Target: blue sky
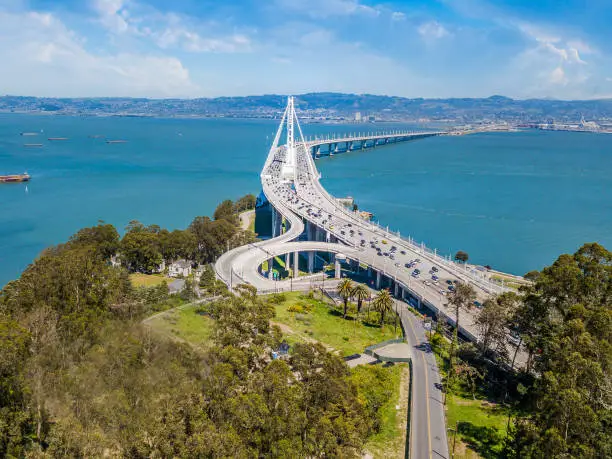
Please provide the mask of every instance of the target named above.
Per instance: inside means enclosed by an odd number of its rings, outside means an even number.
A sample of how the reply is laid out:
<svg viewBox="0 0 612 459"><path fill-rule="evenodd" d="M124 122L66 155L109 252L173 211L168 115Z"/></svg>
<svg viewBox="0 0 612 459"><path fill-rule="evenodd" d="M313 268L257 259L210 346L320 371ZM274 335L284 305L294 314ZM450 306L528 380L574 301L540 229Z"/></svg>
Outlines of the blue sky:
<svg viewBox="0 0 612 459"><path fill-rule="evenodd" d="M486 97L496 93L517 98L546 97L565 99L612 97L612 0L498 0L377 1L373 0L0 0L0 94L51 96L101 96L200 97L326 91L384 94L411 97Z"/></svg>

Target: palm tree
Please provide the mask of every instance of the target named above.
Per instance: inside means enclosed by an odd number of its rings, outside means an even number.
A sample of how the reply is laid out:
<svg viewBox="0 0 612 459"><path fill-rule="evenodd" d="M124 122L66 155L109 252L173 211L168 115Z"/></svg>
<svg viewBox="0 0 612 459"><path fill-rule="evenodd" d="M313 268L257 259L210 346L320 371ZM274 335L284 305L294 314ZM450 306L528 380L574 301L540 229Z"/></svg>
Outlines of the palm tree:
<svg viewBox="0 0 612 459"><path fill-rule="evenodd" d="M385 314L392 312L393 300L387 288L378 292L372 303L374 307L374 309L380 313L380 325L384 324L384 318Z"/></svg>
<svg viewBox="0 0 612 459"><path fill-rule="evenodd" d="M357 299L357 312L360 313L362 307L363 301L367 299L370 294L368 289L365 285L361 284L357 284L354 288L352 292L352 296Z"/></svg>
<svg viewBox="0 0 612 459"><path fill-rule="evenodd" d="M337 293L343 298L344 306L343 317L346 318L347 311L349 298L352 296L353 288L353 284L350 279L344 278L337 286Z"/></svg>
<svg viewBox="0 0 612 459"><path fill-rule="evenodd" d="M455 310L455 329L451 351L450 362L452 368L454 355L458 341L459 319L460 309L467 309L473 302L476 298L476 293L474 289L470 284L462 283L458 283L449 297L449 304L453 306Z"/></svg>

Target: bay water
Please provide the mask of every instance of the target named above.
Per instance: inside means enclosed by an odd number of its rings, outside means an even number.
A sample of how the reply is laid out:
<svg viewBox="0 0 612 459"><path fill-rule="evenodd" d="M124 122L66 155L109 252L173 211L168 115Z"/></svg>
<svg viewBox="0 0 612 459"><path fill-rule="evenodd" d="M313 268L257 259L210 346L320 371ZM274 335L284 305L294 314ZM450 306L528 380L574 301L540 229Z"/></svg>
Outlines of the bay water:
<svg viewBox="0 0 612 459"><path fill-rule="evenodd" d="M352 195L361 209L373 212L379 222L449 254L460 249L469 252L471 261L518 274L550 264L562 252L572 252L584 242L597 241L612 249L612 136L579 133L528 131L516 133L495 133L453 137L438 137L338 155L316 161L325 187L336 196ZM94 225L101 220L116 225L120 231L133 219L170 228L185 228L196 215L210 215L220 201L260 192L259 175L277 127L277 120L122 118L1 114L0 119L0 174L29 172L33 179L27 184L0 184L0 286L16 277L45 247L62 242L81 227ZM305 134L340 133L405 127L403 125L365 125L304 124ZM25 143L42 143L43 147L24 147ZM22 132L36 132L36 136L21 136ZM106 140L125 140L125 143L106 143ZM57 136L68 140L47 140Z"/></svg>

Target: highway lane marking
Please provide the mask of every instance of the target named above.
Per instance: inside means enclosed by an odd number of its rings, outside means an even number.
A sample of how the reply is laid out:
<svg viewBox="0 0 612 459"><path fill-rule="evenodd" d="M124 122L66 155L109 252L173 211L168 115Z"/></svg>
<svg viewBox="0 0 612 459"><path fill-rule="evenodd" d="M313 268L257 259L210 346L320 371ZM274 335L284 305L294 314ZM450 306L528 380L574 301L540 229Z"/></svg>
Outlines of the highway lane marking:
<svg viewBox="0 0 612 459"><path fill-rule="evenodd" d="M429 399L428 376L427 374L428 370L428 366L424 356L424 352L421 350L421 356L423 361L425 373L425 380L426 402L427 424L428 435L429 457L431 459L432 457L431 435L430 414ZM417 339L416 332L410 317L408 317L408 321L416 343ZM411 313L407 310L408 314ZM414 426L414 423L410 424Z"/></svg>

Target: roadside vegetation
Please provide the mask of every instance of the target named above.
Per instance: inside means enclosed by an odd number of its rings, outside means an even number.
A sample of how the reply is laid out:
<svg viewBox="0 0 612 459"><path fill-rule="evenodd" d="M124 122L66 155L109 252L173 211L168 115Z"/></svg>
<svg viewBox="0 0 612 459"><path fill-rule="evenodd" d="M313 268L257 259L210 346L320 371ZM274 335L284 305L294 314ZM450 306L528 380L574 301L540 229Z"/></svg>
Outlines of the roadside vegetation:
<svg viewBox="0 0 612 459"><path fill-rule="evenodd" d="M612 405L611 375L612 361L612 253L595 243L583 245L574 255L562 255L549 267L528 273L525 277L532 282L528 285L522 285L517 292L506 293L485 301L476 319L481 338L478 344L460 344L456 332L451 334L450 343L440 321L431 341L442 371L446 396L450 447L456 430L457 436L456 457L553 458L577 457L584 458L612 457L611 409ZM449 302L457 312L473 306L473 293L468 286L459 285Z"/></svg>

